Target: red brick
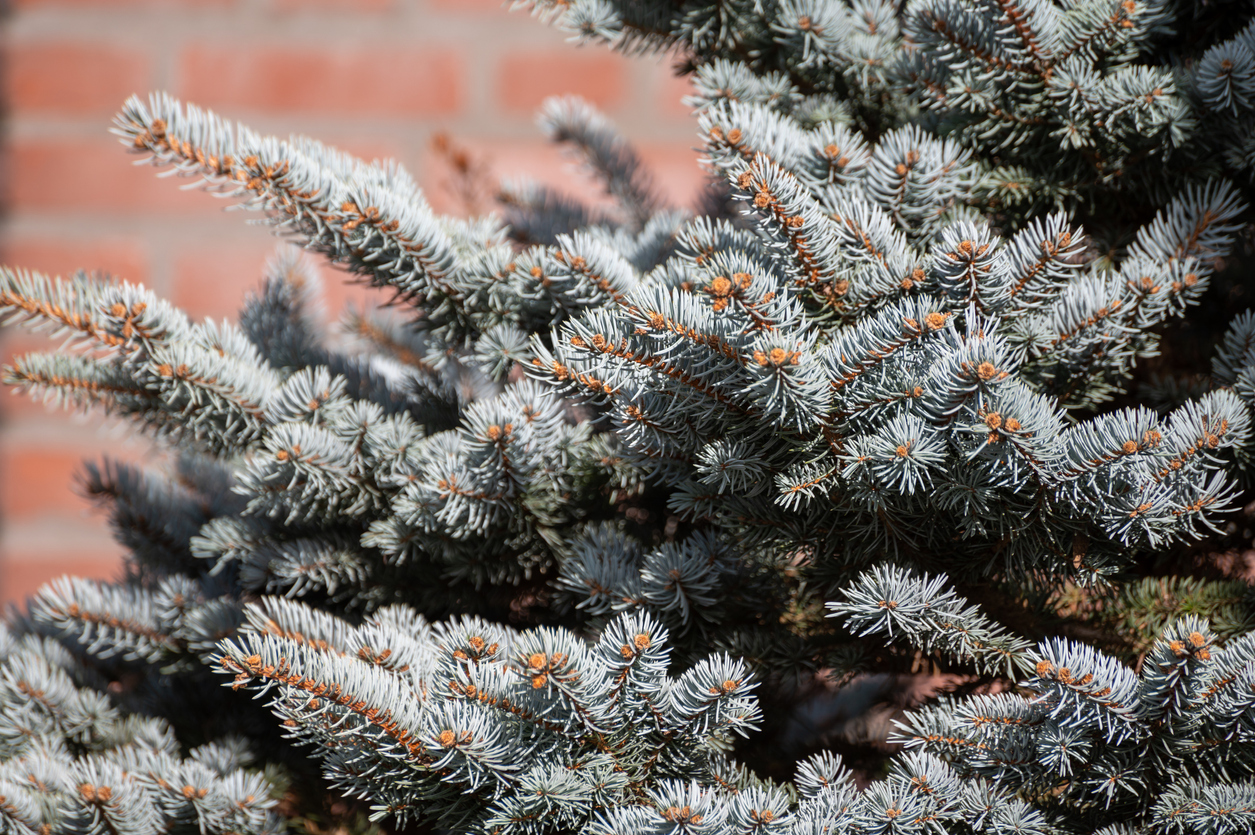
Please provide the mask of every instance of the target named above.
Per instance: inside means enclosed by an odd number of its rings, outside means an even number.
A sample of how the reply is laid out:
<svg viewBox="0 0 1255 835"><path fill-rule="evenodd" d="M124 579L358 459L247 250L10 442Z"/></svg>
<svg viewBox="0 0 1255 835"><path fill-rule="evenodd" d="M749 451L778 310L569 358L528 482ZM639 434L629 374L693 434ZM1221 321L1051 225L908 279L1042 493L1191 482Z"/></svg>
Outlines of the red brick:
<svg viewBox="0 0 1255 835"><path fill-rule="evenodd" d="M39 271L48 275L68 277L80 269L89 271L100 270L133 283L146 283L148 274L148 259L146 249L141 240L132 238L85 240L68 237L64 238L17 238L6 241L0 249L0 261L9 266Z"/></svg>
<svg viewBox="0 0 1255 835"><path fill-rule="evenodd" d="M319 260L319 274L321 281L322 292L321 304L328 327L333 329L347 308L351 306L358 311L369 310L383 305L392 298L392 294L384 289L372 288L359 283L356 276L338 267ZM405 316L410 308L402 306L395 309L400 315Z"/></svg>
<svg viewBox="0 0 1255 835"><path fill-rule="evenodd" d="M707 181L707 174L699 164L700 153L692 148L688 142L651 143L637 142L636 147L644 165L654 177L655 185L674 206L693 207L701 189Z"/></svg>
<svg viewBox="0 0 1255 835"><path fill-rule="evenodd" d="M553 161L544 157L545 144L530 140L512 143L446 134L449 141L449 148L443 152L435 150L433 144L428 144L416 175L425 196L436 213L462 217L472 214L488 212L494 208L492 201L499 187L503 170L499 158L502 151L512 154L524 153L528 164L540 165L540 169L527 171L532 178L539 178L544 167L553 166ZM465 199L458 194L460 175L456 172L450 159L450 153L465 154L474 182L474 199L482 204L468 209ZM543 154L533 153L539 144Z"/></svg>
<svg viewBox="0 0 1255 835"><path fill-rule="evenodd" d="M225 242L221 245L190 248L181 251L175 261L175 287L171 300L196 320L207 317L235 321L247 295L260 289L266 262L275 253L278 243L263 240ZM357 283L352 275L331 265L319 256L311 254L307 256L318 272L322 289L320 305L329 324L335 322L349 303L360 309L381 304L390 297L386 291L370 289Z"/></svg>
<svg viewBox="0 0 1255 835"><path fill-rule="evenodd" d="M77 492L77 477L80 473L84 459L92 457L95 451L90 448L82 449L75 445L46 446L35 442L16 444L10 441L0 448L0 518L13 519L48 515L74 517L84 512L91 504Z"/></svg>
<svg viewBox="0 0 1255 835"><path fill-rule="evenodd" d="M622 102L627 85L625 57L602 50L567 50L561 51L533 51L511 53L502 58L497 69L496 100L503 109L517 113L531 115L546 98L553 95L577 95L604 109L611 109Z"/></svg>
<svg viewBox="0 0 1255 835"><path fill-rule="evenodd" d="M181 189L191 180L175 177L157 177L164 169L134 163L144 158L129 153L108 135L92 140L17 140L9 148L10 208L19 212L33 210L53 210L116 213L120 210L129 213L198 213L205 217L219 212L231 202L204 193L197 189ZM346 136L343 141L334 142L341 148L369 159L394 156L397 145L369 137Z"/></svg>
<svg viewBox="0 0 1255 835"><path fill-rule="evenodd" d="M202 7L220 8L233 5L239 0L10 0L19 9L65 7L79 9L94 9L111 10L117 8L152 6L176 6L193 8Z"/></svg>
<svg viewBox="0 0 1255 835"><path fill-rule="evenodd" d="M308 10L320 11L333 10L350 11L356 13L391 10L396 4L396 0L272 0L273 8L283 12L300 12Z"/></svg>
<svg viewBox="0 0 1255 835"><path fill-rule="evenodd" d="M70 415L50 405L44 403L39 399L6 386L0 393L0 416L8 423L27 420L64 421L69 425ZM48 351L54 346L45 344L22 350L5 348L3 365L10 365L15 358L31 351Z"/></svg>
<svg viewBox="0 0 1255 835"><path fill-rule="evenodd" d="M65 575L80 576L98 580L118 579L122 575L123 555L121 547L112 541L102 524L98 529L86 531L74 537L58 536L58 541L38 550L14 550L8 547L0 558L0 605L11 603L19 604L35 593L46 583Z"/></svg>
<svg viewBox="0 0 1255 835"><path fill-rule="evenodd" d="M470 12L474 13L497 12L504 14L509 13L510 0L428 0L428 7L437 10L455 12Z"/></svg>
<svg viewBox="0 0 1255 835"><path fill-rule="evenodd" d="M523 140L482 139L455 137L457 144L467 150L485 169L485 180L494 186L504 179L536 181L591 205L609 205L608 198L602 197L599 185L583 175L578 168L565 158L557 146L539 138ZM451 175L448 165L437 153L429 152L423 167L421 179L427 196L436 212L456 214L462 212L462 207L445 185Z"/></svg>
<svg viewBox="0 0 1255 835"><path fill-rule="evenodd" d="M235 319L247 293L260 288L265 261L274 250L274 243L259 235L255 239L247 240L230 239L182 249L175 258L174 283L169 299L195 320L208 317Z"/></svg>
<svg viewBox="0 0 1255 835"><path fill-rule="evenodd" d="M202 44L189 47L181 57L179 94L201 105L281 112L299 112L339 115L441 116L456 113L462 100L463 70L458 50L408 43L394 47L369 47L332 44L300 48L274 43L259 43L250 47Z"/></svg>
<svg viewBox="0 0 1255 835"><path fill-rule="evenodd" d="M606 207L612 205L599 180L585 173L555 146L542 140L514 141L505 140L485 141L469 139L461 143L488 168L488 180L495 183L503 179L530 179L549 186L588 205ZM652 174L655 186L674 206L692 206L707 177L698 163L700 155L686 142L633 142L646 169ZM422 171L428 197L437 211L452 212L461 208L440 184L449 177L448 169L436 155L431 154Z"/></svg>
<svg viewBox="0 0 1255 835"><path fill-rule="evenodd" d="M9 208L17 214L30 211L56 210L116 213L169 212L211 212L221 203L206 195L179 190L180 180L158 179L153 168L131 164L135 159L109 136L94 140L15 140L9 148Z"/></svg>
<svg viewBox="0 0 1255 835"><path fill-rule="evenodd" d="M693 86L691 78L687 76L677 76L671 68L667 67L665 72L660 73L656 85L655 101L660 114L692 124L696 136L696 121L691 108L683 103L683 99L693 93Z"/></svg>
<svg viewBox="0 0 1255 835"><path fill-rule="evenodd" d="M111 114L130 94L146 92L151 85L150 63L145 53L98 43L74 42L18 42L9 48L6 85L9 104L17 112L49 112L73 114Z"/></svg>

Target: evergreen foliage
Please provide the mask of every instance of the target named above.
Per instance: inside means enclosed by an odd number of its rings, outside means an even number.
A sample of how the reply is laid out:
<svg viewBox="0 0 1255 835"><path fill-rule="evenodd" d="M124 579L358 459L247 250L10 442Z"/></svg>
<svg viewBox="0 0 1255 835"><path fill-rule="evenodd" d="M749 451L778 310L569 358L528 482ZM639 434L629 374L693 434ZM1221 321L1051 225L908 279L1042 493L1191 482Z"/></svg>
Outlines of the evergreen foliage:
<svg viewBox="0 0 1255 835"><path fill-rule="evenodd" d="M1255 163L1255 26L1245 5L1138 0L684 0L520 2L584 40L679 58L713 179L695 210L667 206L636 154L605 118L575 98L547 102L540 125L600 179L614 208L595 210L528 181L502 187L499 214L467 219L437 215L400 166L363 162L307 138L269 138L161 93L126 101L113 130L143 160L260 214L280 235L394 297L394 311L350 311L332 336L316 318L317 282L303 254L281 250L235 322L196 322L142 287L87 273L64 279L0 268L0 314L64 340L61 350L23 356L4 372L9 385L55 403L125 418L171 452L169 470L91 464L81 486L105 507L130 560L116 584L65 578L48 585L0 630L0 834L318 833L322 818L339 828L492 833L1238 833L1255 826L1255 596L1245 579L1223 576L1215 553L1234 541L1250 475L1255 377L1255 315L1213 332L1214 360L1135 399L1131 386L1164 351L1162 336L1241 278ZM789 725L862 675L939 673L951 689L904 715L879 761Z"/></svg>

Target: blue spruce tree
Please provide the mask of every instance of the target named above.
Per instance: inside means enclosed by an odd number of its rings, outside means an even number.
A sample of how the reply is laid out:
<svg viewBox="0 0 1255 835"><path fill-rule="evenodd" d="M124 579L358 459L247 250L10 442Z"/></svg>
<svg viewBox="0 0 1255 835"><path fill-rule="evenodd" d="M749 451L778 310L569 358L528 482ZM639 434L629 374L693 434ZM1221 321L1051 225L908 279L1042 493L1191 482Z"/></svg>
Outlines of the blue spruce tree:
<svg viewBox="0 0 1255 835"><path fill-rule="evenodd" d="M498 212L467 220L437 215L398 165L363 162L304 137L270 138L161 93L125 102L113 128L129 151L260 214L287 241L394 295L395 310L351 312L334 340L307 313L318 287L299 249L282 250L234 323L195 322L142 287L85 274L60 279L5 267L0 274L4 318L64 339L61 350L24 356L4 372L8 384L56 404L126 417L170 454L164 471L104 461L83 475L130 554L122 581L56 580L0 626L0 832L4 835L268 835L272 833L850 833L1243 833L1255 828L1255 590L1217 564L1252 481L1255 317L1226 307L1252 264L1242 250L1255 189L1255 26L1248 3L1138 0L553 0L517 3L585 41L673 58L696 85L691 104L712 179L697 209L669 207L614 126L578 99L547 102L540 126L600 177L614 209L596 210L523 181L501 187ZM805 730L807 711L854 679L943 672L954 685L899 717L891 736L857 745ZM1208 367L1162 339L1172 332L1206 340L1214 350Z"/></svg>

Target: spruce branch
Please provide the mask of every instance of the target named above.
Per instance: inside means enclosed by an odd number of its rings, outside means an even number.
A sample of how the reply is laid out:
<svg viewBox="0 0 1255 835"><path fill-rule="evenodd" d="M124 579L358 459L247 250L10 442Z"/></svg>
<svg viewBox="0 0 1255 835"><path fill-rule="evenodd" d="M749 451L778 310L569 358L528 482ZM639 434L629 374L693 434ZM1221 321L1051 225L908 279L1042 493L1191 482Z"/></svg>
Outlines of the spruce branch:
<svg viewBox="0 0 1255 835"><path fill-rule="evenodd" d="M134 153L146 154L153 165L167 168L178 176L197 179L203 187L265 213L280 233L294 235L305 245L363 277L375 286L392 288L403 297L430 305L433 310L456 311L460 294L456 288L460 265L451 235L440 226L404 169L364 163L312 140L295 137L287 141L261 137L250 130L164 94L156 94L146 103L133 96L115 119L115 132Z"/></svg>
<svg viewBox="0 0 1255 835"><path fill-rule="evenodd" d="M862 574L855 584L843 590L844 600L828 603L829 617L846 617L852 630L860 636L881 632L892 639L904 640L924 652L943 652L960 661L974 663L982 673L1011 675L1032 668L1027 652L1030 643L1007 632L1004 627L991 621L965 599L945 587L948 580L944 575L933 577L890 567L879 566Z"/></svg>
<svg viewBox="0 0 1255 835"><path fill-rule="evenodd" d="M601 179L607 192L618 202L632 229L641 230L662 208L662 203L655 193L652 178L644 169L639 157L602 115L598 113L586 102L576 97L553 97L546 100L539 111L538 122L545 135L553 142L569 144L583 159L588 168Z"/></svg>

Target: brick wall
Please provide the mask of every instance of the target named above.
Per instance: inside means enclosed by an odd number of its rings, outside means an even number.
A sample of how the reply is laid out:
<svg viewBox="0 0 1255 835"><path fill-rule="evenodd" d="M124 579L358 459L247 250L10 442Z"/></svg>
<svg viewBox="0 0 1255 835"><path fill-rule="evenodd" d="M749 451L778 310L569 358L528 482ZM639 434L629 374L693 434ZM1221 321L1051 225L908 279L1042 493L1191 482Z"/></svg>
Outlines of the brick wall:
<svg viewBox="0 0 1255 835"><path fill-rule="evenodd" d="M112 114L127 95L161 88L267 132L309 134L365 157L395 157L416 175L436 207L453 211L459 205L445 187L450 172L432 148L432 136L444 131L498 177L523 173L577 194L589 187L535 131L533 111L548 94L575 93L594 101L632 137L674 202L689 204L700 182L692 122L679 101L686 88L663 58L627 59L598 48L575 48L560 33L492 0L12 0L5 28L4 221L0 231L1 261L63 275L77 268L98 268L154 288L198 317L233 316L244 293L255 285L275 239L201 192L184 192L133 162L107 131ZM117 573L119 554L102 519L73 489L79 461L105 454L141 462L152 455L146 442L95 414L76 418L4 392L0 407L0 602L22 599L47 579L68 572L103 578ZM364 291L344 286L339 273L326 269L327 307L333 314L349 299L365 300ZM47 342L11 331L4 335L3 356L47 346Z"/></svg>

